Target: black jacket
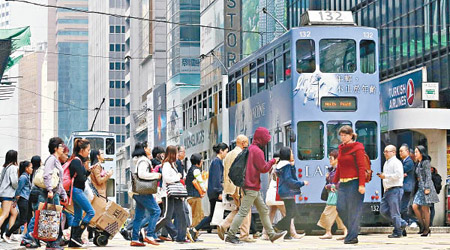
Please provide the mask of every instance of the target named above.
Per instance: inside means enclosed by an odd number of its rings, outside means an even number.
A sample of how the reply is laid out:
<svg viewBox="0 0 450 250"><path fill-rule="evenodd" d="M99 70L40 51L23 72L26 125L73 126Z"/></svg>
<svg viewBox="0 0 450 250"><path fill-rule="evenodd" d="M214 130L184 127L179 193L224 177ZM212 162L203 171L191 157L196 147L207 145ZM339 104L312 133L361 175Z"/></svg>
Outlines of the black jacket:
<svg viewBox="0 0 450 250"><path fill-rule="evenodd" d="M85 170L84 164L86 160L85 158L79 155L77 155L78 159L77 158L73 159L69 166L70 173L70 177L73 178L76 172L76 174L77 174L74 181L74 187L84 190L85 188L85 183L87 179L87 178L90 174L90 171Z"/></svg>

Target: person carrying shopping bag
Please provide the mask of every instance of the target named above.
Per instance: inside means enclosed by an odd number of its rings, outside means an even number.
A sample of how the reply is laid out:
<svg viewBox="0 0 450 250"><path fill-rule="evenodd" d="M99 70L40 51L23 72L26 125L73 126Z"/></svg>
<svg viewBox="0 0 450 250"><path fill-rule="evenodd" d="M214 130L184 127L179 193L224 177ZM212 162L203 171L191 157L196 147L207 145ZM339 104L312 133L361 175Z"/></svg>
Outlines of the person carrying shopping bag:
<svg viewBox="0 0 450 250"><path fill-rule="evenodd" d="M331 229L335 221L336 221L338 229L344 230L344 236L336 239L339 240L344 240L347 233L347 229L338 215L336 206L337 204L337 190L340 183L334 183L333 179L336 173L338 153L338 150L334 150L329 153L330 169L326 176L326 183L325 188L328 193L328 197L326 201L326 205L324 210L317 225L325 229L326 233L318 238L323 239L332 239L332 233Z"/></svg>

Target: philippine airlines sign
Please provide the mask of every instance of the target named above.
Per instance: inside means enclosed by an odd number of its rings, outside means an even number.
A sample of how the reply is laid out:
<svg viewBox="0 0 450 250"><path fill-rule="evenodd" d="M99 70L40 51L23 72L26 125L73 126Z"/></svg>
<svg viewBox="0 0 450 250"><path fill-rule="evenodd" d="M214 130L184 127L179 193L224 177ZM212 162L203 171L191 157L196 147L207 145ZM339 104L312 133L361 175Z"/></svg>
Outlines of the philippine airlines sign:
<svg viewBox="0 0 450 250"><path fill-rule="evenodd" d="M381 101L380 103L382 112L396 109L409 108L418 108L423 106L422 101L422 83L426 77L426 68L421 68L384 81L380 83L380 97Z"/></svg>

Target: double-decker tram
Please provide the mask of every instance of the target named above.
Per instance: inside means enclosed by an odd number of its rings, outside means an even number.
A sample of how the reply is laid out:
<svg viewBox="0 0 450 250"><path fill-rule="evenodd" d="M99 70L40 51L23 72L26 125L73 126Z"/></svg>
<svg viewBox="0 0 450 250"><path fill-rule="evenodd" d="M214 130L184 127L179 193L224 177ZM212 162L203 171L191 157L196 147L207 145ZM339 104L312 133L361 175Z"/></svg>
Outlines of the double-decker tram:
<svg viewBox="0 0 450 250"><path fill-rule="evenodd" d="M340 143L338 132L341 126L350 125L358 135L357 141L363 143L371 161L374 173L381 172L380 153L378 46L378 34L376 29L355 26L351 12L309 11L302 17L303 26L292 29L246 58L229 68L228 84L226 86L230 128L229 135L230 141L241 133L251 138L256 128L262 126L268 128L272 136L272 140L265 150L267 159L271 159L274 153L284 146L292 147L295 158L295 164L299 180L309 181L309 185L302 188L302 194L296 197L300 216L296 221L300 229L312 230L319 219L325 204L320 198L329 166L328 154L337 148ZM379 215L379 203L381 199L381 180L374 175L372 182L366 184L362 224L376 224L382 221ZM262 179L263 194L268 185L267 174Z"/></svg>
<svg viewBox="0 0 450 250"><path fill-rule="evenodd" d="M116 137L114 133L106 132L88 131L83 132L73 132L67 144L70 151L70 156L72 153L74 140L79 138L84 139L88 139L90 143L91 150L102 150L104 154L105 162L101 163L105 171L113 170L113 174L107 182L107 186L106 193L108 199L118 203L116 199L116 172L118 171L116 168Z"/></svg>

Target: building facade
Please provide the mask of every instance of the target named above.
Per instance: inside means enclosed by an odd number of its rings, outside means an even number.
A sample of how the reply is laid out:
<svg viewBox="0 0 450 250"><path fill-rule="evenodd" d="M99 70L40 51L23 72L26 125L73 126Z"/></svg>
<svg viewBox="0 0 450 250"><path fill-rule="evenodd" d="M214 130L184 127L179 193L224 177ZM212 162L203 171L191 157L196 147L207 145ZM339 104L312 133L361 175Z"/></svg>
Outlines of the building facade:
<svg viewBox="0 0 450 250"><path fill-rule="evenodd" d="M87 13L58 8L55 13L49 13L49 43L53 39L57 56L49 63L51 67L54 62L57 66L58 116L57 121L58 136L67 141L73 131L84 131L88 129L88 34L88 17ZM54 3L61 6L83 10L88 10L88 1L66 0L58 0ZM56 28L52 31L50 28L52 26Z"/></svg>
<svg viewBox="0 0 450 250"><path fill-rule="evenodd" d="M189 24L196 24L200 23L200 0L183 1L171 0L167 0L167 20L174 23L167 25L167 75L166 92L167 96L166 101L166 114L167 134L166 145L180 145L180 136L183 128L182 119L182 100L194 91L200 86L200 26L181 25L184 23Z"/></svg>
<svg viewBox="0 0 450 250"><path fill-rule="evenodd" d="M116 133L116 142L117 148L123 146L126 138L125 119L127 115L127 111L125 107L125 98L129 92L125 86L125 55L126 51L125 40L126 27L124 18L120 18L102 15L89 15L89 30L96 30L89 35L88 43L89 57L88 61L89 69L88 76L89 112L88 121L89 129L92 125L98 109L102 103L102 106L94 123L93 131L106 131ZM119 14L124 14L127 6L126 1L89 1L89 9L95 11Z"/></svg>

